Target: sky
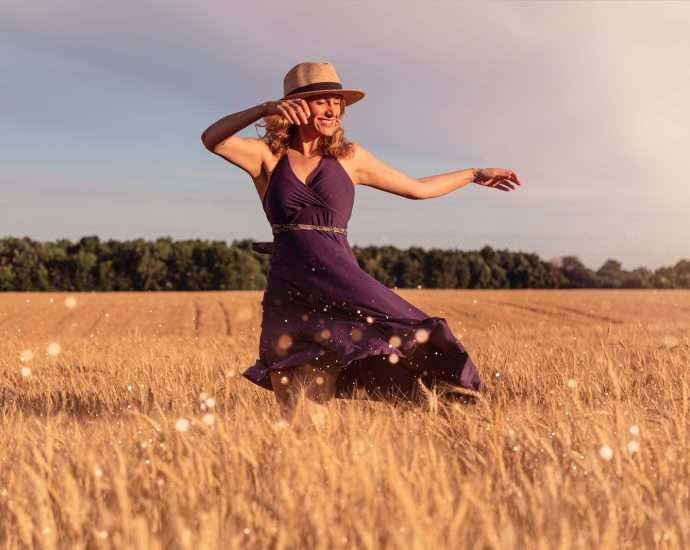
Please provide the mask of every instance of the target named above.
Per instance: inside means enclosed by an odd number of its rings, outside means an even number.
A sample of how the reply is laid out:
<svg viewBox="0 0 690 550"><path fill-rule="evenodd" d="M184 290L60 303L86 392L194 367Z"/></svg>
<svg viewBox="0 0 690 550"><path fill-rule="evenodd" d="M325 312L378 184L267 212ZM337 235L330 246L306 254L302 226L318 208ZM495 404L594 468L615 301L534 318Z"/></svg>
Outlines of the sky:
<svg viewBox="0 0 690 550"><path fill-rule="evenodd" d="M518 174L524 186L507 193L472 184L438 198L415 201L359 184L348 230L349 244L478 249L484 246L536 253L546 260L574 254L594 270L612 257L626 268L667 266L690 256L690 185L686 171L690 157L690 2L433 1L222 1L74 1L34 2L2 0L0 8L0 235L49 240L97 235L103 239L176 238L272 240L270 227L251 179L244 171L206 150L199 139L204 129L224 116L282 96L283 76L301 61L333 62L344 86L366 91L366 97L346 111L343 121L346 136L398 170L416 178L477 166L509 168ZM258 131L251 125L239 134L254 138Z"/></svg>

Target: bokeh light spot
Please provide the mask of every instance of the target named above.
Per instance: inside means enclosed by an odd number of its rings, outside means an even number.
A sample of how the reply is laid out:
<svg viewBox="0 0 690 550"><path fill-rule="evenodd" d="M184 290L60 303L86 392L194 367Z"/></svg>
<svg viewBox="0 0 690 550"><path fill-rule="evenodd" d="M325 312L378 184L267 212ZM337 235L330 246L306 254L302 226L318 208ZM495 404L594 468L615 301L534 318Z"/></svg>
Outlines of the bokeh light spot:
<svg viewBox="0 0 690 550"><path fill-rule="evenodd" d="M185 418L182 418L178 419L175 425L175 429L179 432L183 433L188 431L190 424L189 420Z"/></svg>
<svg viewBox="0 0 690 550"><path fill-rule="evenodd" d="M56 342L52 342L48 345L47 350L47 352L49 356L54 357L58 356L61 352L61 346Z"/></svg>
<svg viewBox="0 0 690 550"><path fill-rule="evenodd" d="M287 334L281 334L277 340L277 345L280 350L286 350L288 349L292 346L293 340L291 336Z"/></svg>
<svg viewBox="0 0 690 550"><path fill-rule="evenodd" d="M402 341L400 337L396 335L392 335L388 340L389 346L394 347L400 347Z"/></svg>
<svg viewBox="0 0 690 550"><path fill-rule="evenodd" d="M429 331L426 329L422 328L415 330L415 337L416 341L420 343L424 343L428 341L429 337Z"/></svg>

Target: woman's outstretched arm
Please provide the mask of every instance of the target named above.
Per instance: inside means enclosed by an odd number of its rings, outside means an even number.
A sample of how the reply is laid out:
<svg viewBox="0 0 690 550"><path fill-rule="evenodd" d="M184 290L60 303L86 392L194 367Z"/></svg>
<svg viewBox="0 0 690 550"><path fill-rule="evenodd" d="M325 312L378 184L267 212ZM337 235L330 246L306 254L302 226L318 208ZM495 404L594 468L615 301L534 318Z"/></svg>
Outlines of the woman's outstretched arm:
<svg viewBox="0 0 690 550"><path fill-rule="evenodd" d="M355 144L356 182L411 199L424 199L442 196L458 189L472 182L506 191L512 189L520 183L516 175L510 170L498 168L468 168L447 173L414 179L384 163L371 154L359 144Z"/></svg>

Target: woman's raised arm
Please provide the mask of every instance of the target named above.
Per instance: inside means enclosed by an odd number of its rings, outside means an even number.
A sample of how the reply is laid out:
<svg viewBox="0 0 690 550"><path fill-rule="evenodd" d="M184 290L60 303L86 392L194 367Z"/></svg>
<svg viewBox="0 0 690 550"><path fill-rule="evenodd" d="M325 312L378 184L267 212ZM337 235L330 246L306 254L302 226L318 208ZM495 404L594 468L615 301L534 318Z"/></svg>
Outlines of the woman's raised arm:
<svg viewBox="0 0 690 550"><path fill-rule="evenodd" d="M239 112L228 115L211 124L201 135L201 139L205 147L209 150L213 152L218 145L225 140L266 115L267 111L268 101Z"/></svg>
<svg viewBox="0 0 690 550"><path fill-rule="evenodd" d="M258 177L262 171L268 147L263 141L257 138L243 138L235 134L264 116L268 115L268 101L242 111L224 117L215 122L204 131L201 136L202 143L208 150L241 168L254 178Z"/></svg>
<svg viewBox="0 0 690 550"><path fill-rule="evenodd" d="M254 178L260 176L264 164L270 152L268 145L260 138L243 138L234 135L260 118L275 115L282 115L295 124L301 121L308 122L309 110L307 103L302 98L285 100L268 101L247 109L224 117L215 122L204 131L201 136L202 142L207 149L229 161L244 170Z"/></svg>

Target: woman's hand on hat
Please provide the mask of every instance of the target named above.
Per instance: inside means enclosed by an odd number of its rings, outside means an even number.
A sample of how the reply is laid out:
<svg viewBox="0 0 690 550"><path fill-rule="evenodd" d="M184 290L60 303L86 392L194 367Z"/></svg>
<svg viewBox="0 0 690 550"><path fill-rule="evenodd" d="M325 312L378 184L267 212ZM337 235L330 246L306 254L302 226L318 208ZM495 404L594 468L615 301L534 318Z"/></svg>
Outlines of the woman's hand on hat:
<svg viewBox="0 0 690 550"><path fill-rule="evenodd" d="M506 191L512 190L521 185L521 183L516 174L511 170L500 168L484 168L480 169L475 169L475 175L473 181L480 185Z"/></svg>
<svg viewBox="0 0 690 550"><path fill-rule="evenodd" d="M304 98L297 98L295 99L283 99L275 101L268 101L266 107L266 115L283 115L290 123L299 125L308 123L311 113L308 104Z"/></svg>

